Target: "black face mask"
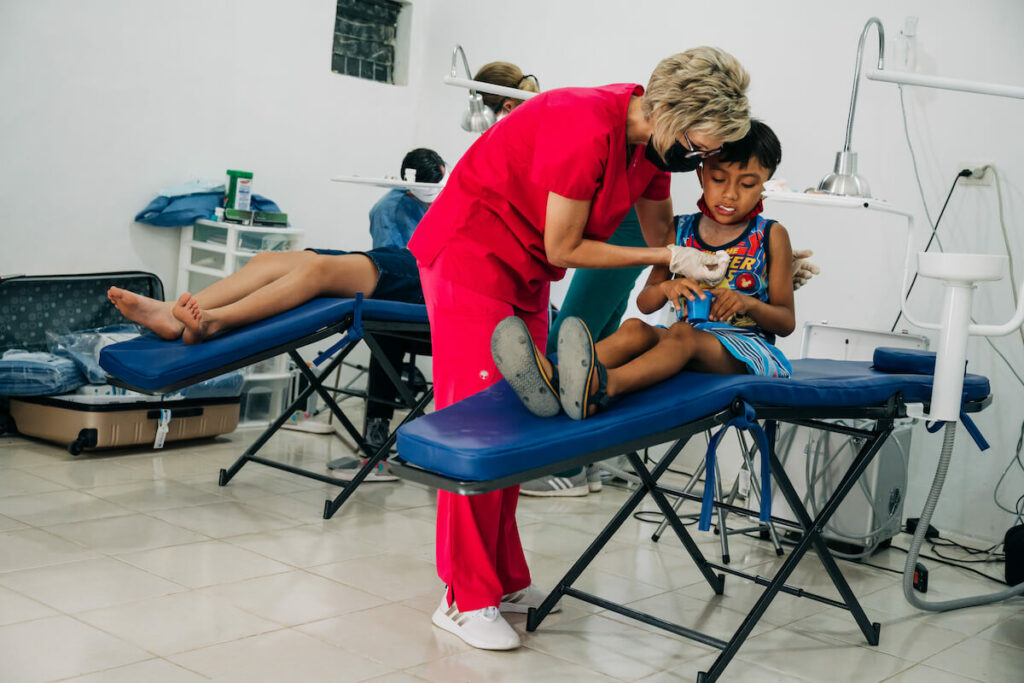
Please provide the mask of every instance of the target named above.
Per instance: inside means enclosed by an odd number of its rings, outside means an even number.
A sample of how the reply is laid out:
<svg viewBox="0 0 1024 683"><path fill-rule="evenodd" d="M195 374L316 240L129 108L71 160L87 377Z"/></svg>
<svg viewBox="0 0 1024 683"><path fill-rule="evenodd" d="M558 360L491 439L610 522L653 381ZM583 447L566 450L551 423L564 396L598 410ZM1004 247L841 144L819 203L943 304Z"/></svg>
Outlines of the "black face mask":
<svg viewBox="0 0 1024 683"><path fill-rule="evenodd" d="M698 154L688 158L686 154L690 152L678 139L667 151L664 160L660 157L653 145L653 136L646 145L645 157L660 170L670 172L688 172L693 171L700 166L702 159Z"/></svg>

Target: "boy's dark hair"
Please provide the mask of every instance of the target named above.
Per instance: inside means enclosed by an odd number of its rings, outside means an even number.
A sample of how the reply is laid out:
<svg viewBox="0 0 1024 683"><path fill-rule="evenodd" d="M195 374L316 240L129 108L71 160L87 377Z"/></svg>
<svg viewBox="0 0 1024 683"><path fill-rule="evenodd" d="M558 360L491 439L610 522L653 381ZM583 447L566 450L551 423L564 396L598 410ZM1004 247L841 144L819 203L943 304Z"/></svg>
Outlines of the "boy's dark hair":
<svg viewBox="0 0 1024 683"><path fill-rule="evenodd" d="M762 167L769 171L769 177L774 174L776 169L781 162L781 144L777 137L768 125L757 119L751 119L750 129L746 136L737 141L724 144L718 158L721 163L740 163L744 168L750 160L755 157Z"/></svg>
<svg viewBox="0 0 1024 683"><path fill-rule="evenodd" d="M402 161L400 177L405 180L405 169L412 169L416 171L415 182L430 183L439 183L444 175L444 168L446 164L437 152L426 148L417 148L407 153Z"/></svg>

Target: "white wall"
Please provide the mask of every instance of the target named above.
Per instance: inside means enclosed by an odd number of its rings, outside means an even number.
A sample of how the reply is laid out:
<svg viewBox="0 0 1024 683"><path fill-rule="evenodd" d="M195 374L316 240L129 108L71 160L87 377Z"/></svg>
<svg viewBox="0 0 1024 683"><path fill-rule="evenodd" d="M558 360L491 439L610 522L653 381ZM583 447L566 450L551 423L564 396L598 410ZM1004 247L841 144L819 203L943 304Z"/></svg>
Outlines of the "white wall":
<svg viewBox="0 0 1024 683"><path fill-rule="evenodd" d="M330 73L329 62L334 3L329 0L173 2L18 0L0 3L0 199L7 213L0 250L0 272L65 272L144 267L172 280L177 231L137 225L130 219L162 187L196 177L217 179L227 167L254 170L256 191L277 200L312 244L355 248L368 246L365 215L378 193L327 181L332 174L392 174L404 151L414 146L431 146L452 162L474 141L457 126L466 93L441 84L454 44L463 43L473 69L495 59L509 60L538 75L543 88L645 80L659 58L697 44L719 45L736 55L750 70L755 114L770 123L783 141L784 160L778 175L802 190L829 171L843 140L857 38L867 17L880 16L892 42L906 15L918 15L919 72L1013 84L1024 84L1024 5L1016 0L865 2L852 6L806 1L713 3L520 0L514 3L414 0L409 86L384 86ZM772 211L789 229L797 246L815 248L824 275L797 295L798 322L827 320L838 325L888 329L896 313L904 229L900 220L790 207ZM1023 101L908 88L908 117L927 202L935 216L961 161L989 161L999 166L1019 278L1024 273L1020 215L1024 209ZM980 455L963 434L935 522L940 528L995 540L1011 520L991 504L991 489L1015 446L1024 392L983 343L972 343L969 367L992 378L996 402L977 419L994 448ZM875 195L917 211L921 236L925 222L903 133L895 85L863 81L852 143ZM947 249L1002 253L994 188L964 188L955 193L941 227ZM938 437L915 434L910 509L919 508L938 450ZM976 298L979 321L1005 320L1012 308L1007 281L982 287ZM699 191L693 176L678 176L672 183L677 212L692 212ZM935 287L921 284L913 302L924 317L937 314ZM1024 349L1018 336L995 340L1017 368L1024 367ZM1012 475L1002 500L1013 501L1024 488L1024 476ZM874 61L876 39L872 32L864 68ZM797 333L782 345L792 354L800 347Z"/></svg>
<svg viewBox="0 0 1024 683"><path fill-rule="evenodd" d="M314 246L369 248L366 214L382 191L329 182L330 176L359 172L365 175L397 175L402 155L413 146L432 146L431 139L418 139L410 121L415 119L420 76L414 65L408 86L389 86L330 72L335 3L328 0L287 2L234 0L157 2L44 0L0 2L0 155L0 203L7 211L0 251L0 272L44 273L142 268L156 272L173 291L178 229L144 226L131 220L162 188L194 179L222 179L227 167L254 171L254 191L275 200ZM418 65L425 40L422 7L413 5L411 58Z"/></svg>

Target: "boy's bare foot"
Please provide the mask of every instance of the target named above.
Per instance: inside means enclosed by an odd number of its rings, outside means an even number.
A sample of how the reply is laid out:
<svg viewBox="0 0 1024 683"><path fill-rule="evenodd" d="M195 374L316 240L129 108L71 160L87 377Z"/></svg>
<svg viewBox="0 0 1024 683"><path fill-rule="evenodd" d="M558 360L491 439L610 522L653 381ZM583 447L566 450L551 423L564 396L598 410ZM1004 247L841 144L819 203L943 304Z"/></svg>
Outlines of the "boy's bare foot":
<svg viewBox="0 0 1024 683"><path fill-rule="evenodd" d="M172 307L172 315L185 326L182 335L183 342L188 345L200 343L206 339L211 333L209 326L209 322L193 296L185 292Z"/></svg>
<svg viewBox="0 0 1024 683"><path fill-rule="evenodd" d="M126 318L143 326L152 331L160 337L167 340L173 340L182 336L184 326L172 314L170 303L160 301L117 287L110 287L107 292L108 298Z"/></svg>

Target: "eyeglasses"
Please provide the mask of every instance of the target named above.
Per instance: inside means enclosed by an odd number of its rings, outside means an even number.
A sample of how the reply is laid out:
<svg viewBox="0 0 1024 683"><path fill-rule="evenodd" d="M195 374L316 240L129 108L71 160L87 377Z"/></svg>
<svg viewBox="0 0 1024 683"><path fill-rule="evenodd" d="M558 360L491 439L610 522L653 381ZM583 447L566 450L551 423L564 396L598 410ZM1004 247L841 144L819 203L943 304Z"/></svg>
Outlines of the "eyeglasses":
<svg viewBox="0 0 1024 683"><path fill-rule="evenodd" d="M691 158L698 157L703 159L717 154L721 152L722 146L712 150L704 150L696 149L693 143L689 139L684 131L683 136L689 150L689 151L684 154L685 158Z"/></svg>

